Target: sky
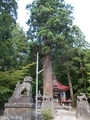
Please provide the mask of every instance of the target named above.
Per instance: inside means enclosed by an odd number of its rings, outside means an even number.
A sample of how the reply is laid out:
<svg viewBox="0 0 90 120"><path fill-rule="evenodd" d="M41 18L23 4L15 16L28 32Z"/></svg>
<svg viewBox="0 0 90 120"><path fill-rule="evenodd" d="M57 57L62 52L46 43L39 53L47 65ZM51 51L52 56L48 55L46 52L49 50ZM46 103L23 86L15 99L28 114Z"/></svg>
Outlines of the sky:
<svg viewBox="0 0 90 120"><path fill-rule="evenodd" d="M68 3L71 4L74 8L73 17L75 18L73 22L73 23L78 26L86 37L86 42L87 40L90 44L90 29L89 31L90 27L90 12L89 14L90 8L90 0L65 0L67 4ZM34 0L18 0L18 17L17 21L20 25L20 26L24 28L25 32L28 28L26 24L26 20L27 21L29 16L28 16L26 8L25 10L26 4L30 3Z"/></svg>

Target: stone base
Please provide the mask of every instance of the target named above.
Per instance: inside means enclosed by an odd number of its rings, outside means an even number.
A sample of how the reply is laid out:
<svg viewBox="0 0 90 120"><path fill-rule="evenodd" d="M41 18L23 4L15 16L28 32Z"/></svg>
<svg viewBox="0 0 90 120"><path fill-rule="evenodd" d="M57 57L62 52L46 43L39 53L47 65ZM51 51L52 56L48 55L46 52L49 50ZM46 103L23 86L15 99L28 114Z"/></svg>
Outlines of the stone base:
<svg viewBox="0 0 90 120"><path fill-rule="evenodd" d="M54 103L51 101L45 100L47 101L43 101L41 106L41 110L51 110L52 117L54 118L55 114L55 110Z"/></svg>
<svg viewBox="0 0 90 120"><path fill-rule="evenodd" d="M16 107L18 108L5 108L4 116L5 120L34 120L34 110L33 112L32 108L22 108Z"/></svg>
<svg viewBox="0 0 90 120"><path fill-rule="evenodd" d="M34 115L35 117L34 112L34 104L32 103L30 103L30 98L28 97L23 97L21 98L10 98L8 102L8 103L5 104L4 116L4 120L35 120L35 118Z"/></svg>
<svg viewBox="0 0 90 120"><path fill-rule="evenodd" d="M76 115L77 118L85 118L85 120L86 120L90 119L90 107L88 101L83 101L85 100L79 102L78 100L77 104Z"/></svg>
<svg viewBox="0 0 90 120"><path fill-rule="evenodd" d="M31 97L26 96L22 96L17 98L12 97L8 99L8 103L32 103L33 101Z"/></svg>

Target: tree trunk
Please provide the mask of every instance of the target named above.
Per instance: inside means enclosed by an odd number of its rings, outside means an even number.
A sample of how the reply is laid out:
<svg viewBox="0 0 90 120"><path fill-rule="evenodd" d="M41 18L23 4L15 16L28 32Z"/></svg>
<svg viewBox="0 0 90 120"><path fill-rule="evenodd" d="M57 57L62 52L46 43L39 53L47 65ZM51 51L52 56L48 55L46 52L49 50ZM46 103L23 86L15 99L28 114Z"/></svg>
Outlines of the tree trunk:
<svg viewBox="0 0 90 120"><path fill-rule="evenodd" d="M45 55L44 59L43 68L43 94L47 94L48 96L53 97L53 92L52 79L52 63L51 56L49 55Z"/></svg>
<svg viewBox="0 0 90 120"><path fill-rule="evenodd" d="M74 96L73 91L71 78L70 73L68 67L65 69L67 69L67 73L68 81L70 89L70 94L72 101L72 105L75 106Z"/></svg>
<svg viewBox="0 0 90 120"><path fill-rule="evenodd" d="M81 58L80 58L80 68L81 68L81 75L82 75L83 83L84 84L84 88L86 89L86 84L84 80L85 77L84 77L84 73L82 69L83 69L82 61ZM80 56L79 56L80 57Z"/></svg>

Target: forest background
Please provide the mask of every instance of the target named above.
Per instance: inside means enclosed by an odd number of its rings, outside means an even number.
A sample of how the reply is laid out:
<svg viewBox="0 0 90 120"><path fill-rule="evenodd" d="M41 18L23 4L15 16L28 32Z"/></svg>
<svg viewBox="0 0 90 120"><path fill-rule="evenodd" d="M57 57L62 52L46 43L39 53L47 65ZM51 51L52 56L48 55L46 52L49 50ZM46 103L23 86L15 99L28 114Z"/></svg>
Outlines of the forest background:
<svg viewBox="0 0 90 120"><path fill-rule="evenodd" d="M33 90L33 97L35 96L36 72L36 55L38 51L39 53L39 68L40 70L45 67L45 66L47 59L50 61L51 73L56 76L59 81L64 84L70 86L70 93L71 99L73 99L81 92L85 92L89 99L90 93L90 45L85 39L85 35L77 25L73 25L73 7L65 2L64 0L38 0L34 1L26 6L27 11L30 11L30 15L27 21L28 29L26 33L20 26L16 21L17 19L17 12L18 6L17 1L13 0L3 0L1 1L0 2L0 106L3 106L4 104L12 94L14 90L15 86L18 81L22 82L25 76L32 76L33 80L32 86ZM40 74L39 77L39 90L43 83L43 79L45 79L44 75Z"/></svg>

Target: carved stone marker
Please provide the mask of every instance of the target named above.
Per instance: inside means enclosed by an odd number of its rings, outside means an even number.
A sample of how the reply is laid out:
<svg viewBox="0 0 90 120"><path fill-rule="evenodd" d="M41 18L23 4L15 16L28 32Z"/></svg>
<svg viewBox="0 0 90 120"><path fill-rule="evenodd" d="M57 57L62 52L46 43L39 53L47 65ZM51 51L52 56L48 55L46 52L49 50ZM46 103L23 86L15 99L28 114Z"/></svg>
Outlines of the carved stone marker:
<svg viewBox="0 0 90 120"><path fill-rule="evenodd" d="M85 94L86 93L80 93L80 96L77 96L77 103L76 116L78 119L86 120L90 120L90 108L89 104L87 100L87 98Z"/></svg>
<svg viewBox="0 0 90 120"><path fill-rule="evenodd" d="M31 88L32 77L30 76L26 76L24 79L23 83L20 84L19 81L16 85L16 87L13 94L11 98L8 99L8 103L5 104L5 108L4 115L5 116L4 119L7 120L35 120L34 115L34 104L32 98L32 86Z"/></svg>

